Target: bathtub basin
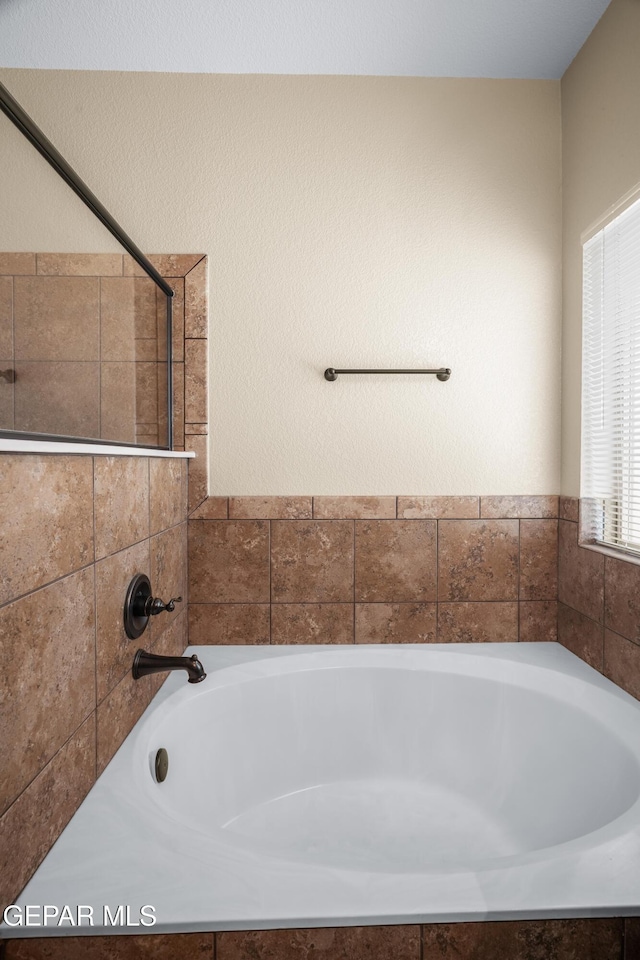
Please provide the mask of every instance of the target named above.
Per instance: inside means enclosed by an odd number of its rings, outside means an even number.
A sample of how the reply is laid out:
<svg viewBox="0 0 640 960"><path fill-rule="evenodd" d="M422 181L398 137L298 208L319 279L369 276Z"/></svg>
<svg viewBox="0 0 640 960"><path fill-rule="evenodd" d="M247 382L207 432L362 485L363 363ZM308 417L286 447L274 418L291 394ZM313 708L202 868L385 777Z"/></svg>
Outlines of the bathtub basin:
<svg viewBox="0 0 640 960"><path fill-rule="evenodd" d="M209 676L195 687L174 675L168 679L17 902L92 905L98 918L105 904L154 905L158 932L376 923L585 916L618 916L640 914L640 704L558 645L524 644L194 648ZM13 936L141 931L135 928L104 929L20 928ZM157 783L154 761L160 747L169 752L169 775Z"/></svg>

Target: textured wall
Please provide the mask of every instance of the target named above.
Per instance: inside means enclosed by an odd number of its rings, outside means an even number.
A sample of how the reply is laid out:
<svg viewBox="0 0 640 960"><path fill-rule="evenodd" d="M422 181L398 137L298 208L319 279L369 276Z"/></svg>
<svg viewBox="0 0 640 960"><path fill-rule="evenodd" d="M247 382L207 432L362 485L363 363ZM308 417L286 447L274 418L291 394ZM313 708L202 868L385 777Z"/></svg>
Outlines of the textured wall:
<svg viewBox="0 0 640 960"><path fill-rule="evenodd" d="M221 76L2 70L0 76L144 250L201 250L210 255L212 464L210 492L221 494L543 494L559 486L560 130L558 82L330 77ZM0 223L0 248L69 250L96 249L96 233L84 222L47 215L51 205L37 183L18 214ZM343 378L330 385L321 376L325 366L451 366L454 374L446 385L431 378ZM19 149L2 140L3 168Z"/></svg>
<svg viewBox="0 0 640 960"><path fill-rule="evenodd" d="M635 0L614 0L562 79L564 264L563 269L564 299L563 360L562 493L578 497L580 489L582 250L579 236L640 181L640 4Z"/></svg>

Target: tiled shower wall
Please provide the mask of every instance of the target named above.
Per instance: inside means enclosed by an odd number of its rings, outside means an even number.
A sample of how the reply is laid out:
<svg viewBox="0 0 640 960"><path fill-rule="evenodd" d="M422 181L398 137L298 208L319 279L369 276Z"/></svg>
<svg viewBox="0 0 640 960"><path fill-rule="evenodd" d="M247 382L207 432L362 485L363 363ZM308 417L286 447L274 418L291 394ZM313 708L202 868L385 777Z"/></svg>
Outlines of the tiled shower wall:
<svg viewBox="0 0 640 960"><path fill-rule="evenodd" d="M189 638L191 643L275 643L470 642L556 639L558 497L306 497L210 497L189 516Z"/></svg>
<svg viewBox="0 0 640 960"><path fill-rule="evenodd" d="M152 263L173 287L174 449L194 449L198 458L189 461L167 458L0 454L0 889L2 907L16 896L48 851L108 761L137 720L163 678L154 677L135 682L130 679L131 659L138 644L125 637L121 612L126 588L135 572L148 572L155 593L165 598L181 594L185 601L173 614L154 619L144 638L144 646L160 653L182 654L187 638L186 513L206 497L207 423L207 259L197 255L152 255ZM134 293L147 279L127 255L0 254L0 313L11 322L0 323L0 369L14 364L15 287L66 281L68 299L58 303L70 324L71 349L86 305L75 282L90 280L98 292L116 285L120 295L109 327L99 324L93 332L103 348L108 328L112 350L126 349L117 339L134 332L129 347L153 339L158 356L162 354L162 324L155 326L155 305L145 313ZM148 421L139 420L138 441L154 442ZM82 406L77 390L70 390L74 406ZM59 362L43 357L38 363Z"/></svg>
<svg viewBox="0 0 640 960"><path fill-rule="evenodd" d="M158 596L187 596L186 569L186 462L177 458L113 457L1 454L0 459L0 745L0 899L3 907L19 893L148 703L162 678L130 679L132 657L138 645L124 634L122 612L126 589L134 573L147 572ZM174 612L154 619L141 644L158 653L180 654L186 645L186 602Z"/></svg>

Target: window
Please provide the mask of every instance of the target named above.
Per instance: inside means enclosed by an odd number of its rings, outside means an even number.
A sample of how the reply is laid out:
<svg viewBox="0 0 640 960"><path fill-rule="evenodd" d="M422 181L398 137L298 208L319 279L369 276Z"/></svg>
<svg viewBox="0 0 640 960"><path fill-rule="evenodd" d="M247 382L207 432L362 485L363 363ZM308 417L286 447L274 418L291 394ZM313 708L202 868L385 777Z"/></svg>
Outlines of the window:
<svg viewBox="0 0 640 960"><path fill-rule="evenodd" d="M640 199L636 199L612 217L585 241L583 247L583 351L581 496L584 500L582 533L586 539L640 555Z"/></svg>

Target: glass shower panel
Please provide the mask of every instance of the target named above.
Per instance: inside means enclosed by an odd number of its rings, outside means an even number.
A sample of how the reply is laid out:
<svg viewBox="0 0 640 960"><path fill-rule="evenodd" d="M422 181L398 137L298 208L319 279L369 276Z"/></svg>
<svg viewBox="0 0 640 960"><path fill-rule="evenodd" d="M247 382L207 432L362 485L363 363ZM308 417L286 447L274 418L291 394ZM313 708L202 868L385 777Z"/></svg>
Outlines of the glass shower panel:
<svg viewBox="0 0 640 960"><path fill-rule="evenodd" d="M0 372L0 433L4 436L40 436L165 447L169 444L167 339L169 298L130 256L4 114L0 113Z"/></svg>

